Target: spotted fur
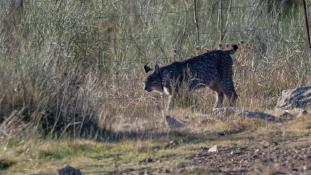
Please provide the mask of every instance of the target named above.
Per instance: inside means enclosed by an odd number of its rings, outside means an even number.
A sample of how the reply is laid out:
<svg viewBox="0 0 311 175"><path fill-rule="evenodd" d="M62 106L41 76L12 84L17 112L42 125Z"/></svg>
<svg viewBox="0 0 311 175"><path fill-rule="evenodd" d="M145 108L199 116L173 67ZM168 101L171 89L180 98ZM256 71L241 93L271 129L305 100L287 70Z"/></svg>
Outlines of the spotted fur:
<svg viewBox="0 0 311 175"><path fill-rule="evenodd" d="M186 60L172 63L168 65L161 67L160 68L157 64L153 70L145 64L145 73L153 72L149 74L145 82L145 90L149 92L153 91L157 91L169 95L169 102L167 108L168 109L172 108L171 102L175 95L179 90L182 83L185 83L189 93L197 89L202 88L207 86L216 92L216 98L217 98L215 106L217 108L222 106L223 100L225 95L229 100L230 105L234 105L237 98L233 80L233 61L231 55L235 53L238 48L238 45L232 45L232 48L228 50L213 50Z"/></svg>

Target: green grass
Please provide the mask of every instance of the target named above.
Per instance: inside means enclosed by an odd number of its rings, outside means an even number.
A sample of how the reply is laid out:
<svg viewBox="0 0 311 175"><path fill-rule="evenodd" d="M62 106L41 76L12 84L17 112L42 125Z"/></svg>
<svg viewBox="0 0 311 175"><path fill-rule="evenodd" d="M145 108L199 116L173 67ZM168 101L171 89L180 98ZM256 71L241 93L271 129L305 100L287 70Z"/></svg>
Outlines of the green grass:
<svg viewBox="0 0 311 175"><path fill-rule="evenodd" d="M37 173L49 172L49 170L55 170L62 167L63 165L68 164L79 167L89 172L95 166L101 171L108 173L119 171L125 171L128 169L142 169L140 168L156 169L162 167L167 167L174 166L181 162L185 161L183 156L190 154L194 150L187 150L188 147L182 146L184 147L175 146L177 147L168 148L164 147L165 143L157 143L157 141L124 141L114 144L97 142L86 140L77 140L73 143L69 143L68 140L56 141L50 140L33 140L33 141L25 143L28 146L22 145L18 145L12 146L9 150L10 153L3 153L10 157L15 157L18 161L5 171L7 173L32 172L31 168L35 163L37 168ZM30 160L32 162L26 162L26 160ZM150 163L147 159L151 159Z"/></svg>
<svg viewBox="0 0 311 175"><path fill-rule="evenodd" d="M3 166L0 173L7 174L51 174L66 164L77 167L87 174L109 174L133 171L140 171L147 170L151 172L159 172L169 170L176 170L180 169L180 173L193 174L203 174L210 173L199 167L189 167L185 169L180 168L190 164L188 157L197 153L204 148L208 148L214 145L230 148L231 147L245 147L257 145L264 140L277 140L281 139L285 140L294 137L300 137L302 138L310 136L310 127L306 127L305 123L310 123L310 118L306 117L287 122L281 125L277 123L268 123L264 124L258 121L251 121L248 119L237 119L233 121L221 120L216 120L216 123L204 124L196 129L201 129L200 133L200 137L195 136L198 130L188 131L174 131L166 136L155 138L147 138L143 140L139 140L131 138L125 138L114 143L88 140L75 139L65 139L53 140L49 139L25 140L15 138L1 141L0 153L5 159L0 162ZM310 142L302 139L296 143L285 142L284 146L292 147L310 144ZM229 132L225 135L219 137L219 133L225 132L223 128L228 128L238 132ZM172 145L168 145L173 139L176 144ZM204 127L210 130L204 131ZM243 125L243 130L239 129ZM188 132L192 132L192 137ZM291 129L294 126L295 130Z"/></svg>

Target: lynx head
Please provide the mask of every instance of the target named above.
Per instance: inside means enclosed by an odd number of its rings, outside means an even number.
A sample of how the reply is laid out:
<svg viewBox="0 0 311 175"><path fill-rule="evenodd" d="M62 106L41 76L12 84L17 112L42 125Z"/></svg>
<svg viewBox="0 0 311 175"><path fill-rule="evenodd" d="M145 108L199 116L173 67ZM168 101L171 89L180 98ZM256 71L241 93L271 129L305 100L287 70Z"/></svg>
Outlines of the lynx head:
<svg viewBox="0 0 311 175"><path fill-rule="evenodd" d="M158 91L158 92L162 93L163 91L162 79L159 66L160 65L156 64L154 70L148 66L146 64L144 67L146 73L148 73L149 75L147 77L145 81L145 85L144 89L148 92L154 91ZM153 71L153 72L149 74L149 73L149 72L150 72Z"/></svg>

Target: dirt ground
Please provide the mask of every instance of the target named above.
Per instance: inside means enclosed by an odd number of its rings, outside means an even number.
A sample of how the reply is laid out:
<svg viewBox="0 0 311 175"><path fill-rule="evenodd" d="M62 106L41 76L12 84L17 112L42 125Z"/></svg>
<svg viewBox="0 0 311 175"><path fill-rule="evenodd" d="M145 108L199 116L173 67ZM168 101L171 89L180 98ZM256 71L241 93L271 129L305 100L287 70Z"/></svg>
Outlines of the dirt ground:
<svg viewBox="0 0 311 175"><path fill-rule="evenodd" d="M16 139L0 142L0 167L0 174L55 174L57 169L61 168L65 165L70 165L81 170L82 174L91 175L103 174L144 175L171 174L195 174L199 175L212 174L238 175L249 174L267 175L274 174L303 174L307 175L311 174L311 115L284 121L278 120L268 121L236 117L205 122L201 120L193 121L184 128L170 129L165 129L163 124L161 132L159 130L127 132L113 132L114 139L105 141L83 140L33 140L28 141ZM210 151L216 144L218 150Z"/></svg>
<svg viewBox="0 0 311 175"><path fill-rule="evenodd" d="M217 152L209 152L208 148L202 147L200 151L186 158L189 162L171 168L150 170L146 169L138 170L128 170L124 172L117 172L114 174L225 174L230 175L253 174L273 174L277 175L290 174L311 174L311 147L309 143L311 143L311 137L292 137L294 138L282 139L276 138L271 140L270 142L264 141L242 147L227 147L219 146ZM150 159L143 162L147 164L157 160L155 160ZM299 145L289 146L288 143L295 143Z"/></svg>
<svg viewBox="0 0 311 175"><path fill-rule="evenodd" d="M197 166L201 169L205 170L212 173L229 174L279 174L300 173L311 174L311 147L307 145L302 146L297 148L286 148L282 146L282 143L278 142L274 142L270 143L242 148L220 148L218 153L209 153L205 150L203 150L197 154L190 157L193 166Z"/></svg>

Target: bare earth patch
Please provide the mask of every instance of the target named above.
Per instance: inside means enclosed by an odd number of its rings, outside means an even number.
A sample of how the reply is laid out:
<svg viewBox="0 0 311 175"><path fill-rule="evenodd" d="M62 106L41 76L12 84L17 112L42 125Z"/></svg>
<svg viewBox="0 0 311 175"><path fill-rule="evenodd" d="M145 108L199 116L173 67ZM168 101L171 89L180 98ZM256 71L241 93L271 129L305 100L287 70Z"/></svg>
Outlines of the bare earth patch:
<svg viewBox="0 0 311 175"><path fill-rule="evenodd" d="M219 152L215 153L209 153L205 150L203 150L194 155L189 157L192 166L205 170L209 172L227 174L261 174L263 173L268 174L269 171L279 174L285 174L297 172L309 174L311 173L311 148L308 144L297 148L287 148L281 145L277 141L272 143L267 143L267 144L244 147L229 148L225 147L220 148Z"/></svg>

